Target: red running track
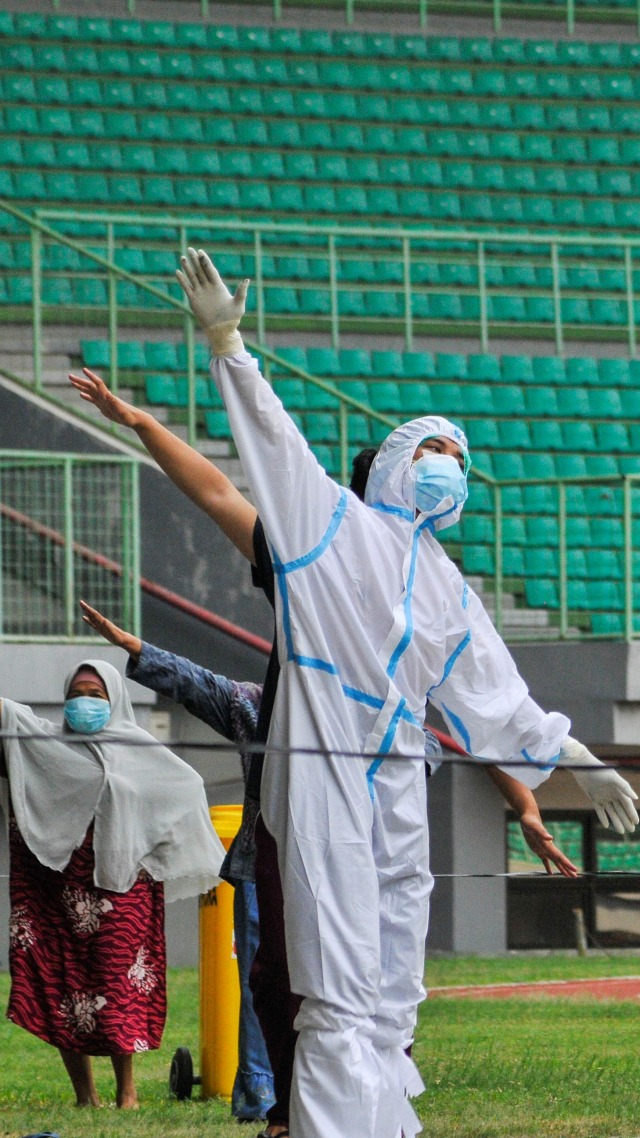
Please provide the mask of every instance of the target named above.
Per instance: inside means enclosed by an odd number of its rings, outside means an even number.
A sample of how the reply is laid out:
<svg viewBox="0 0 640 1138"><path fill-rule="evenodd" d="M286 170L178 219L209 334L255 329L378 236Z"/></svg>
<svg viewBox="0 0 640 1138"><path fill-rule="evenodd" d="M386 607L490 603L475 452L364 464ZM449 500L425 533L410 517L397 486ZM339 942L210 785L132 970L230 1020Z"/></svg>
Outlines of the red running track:
<svg viewBox="0 0 640 1138"><path fill-rule="evenodd" d="M566 981L562 980L527 983L509 983L489 985L438 987L429 989L429 998L526 998L540 996L562 998L579 998L583 997L607 1000L623 1000L640 999L640 975L631 977L605 978Z"/></svg>

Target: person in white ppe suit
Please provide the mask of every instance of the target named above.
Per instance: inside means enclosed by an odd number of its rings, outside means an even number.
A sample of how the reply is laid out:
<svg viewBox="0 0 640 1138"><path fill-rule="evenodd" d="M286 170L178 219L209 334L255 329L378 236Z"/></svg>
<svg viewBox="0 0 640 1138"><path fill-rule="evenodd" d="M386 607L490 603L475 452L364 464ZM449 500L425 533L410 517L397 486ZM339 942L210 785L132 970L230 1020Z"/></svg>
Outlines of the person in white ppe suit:
<svg viewBox="0 0 640 1138"><path fill-rule="evenodd" d="M434 536L458 518L467 495L468 454L464 434L439 417L419 418L391 432L372 465L364 504L325 474L243 344L238 330L249 282L243 282L232 298L207 255L190 249L177 276L213 350L212 373L228 413L234 438L271 551L277 583L276 614L281 669L263 773L261 803L266 825L276 839L284 896L287 951L292 990L305 997L299 1015L290 1126L292 1138L397 1138L416 1134L420 1126L406 1099L423 1087L405 1048L411 1042L421 988L430 889L421 730L427 699L440 709L453 735L472 753L493 761L522 762L518 778L535 788L560 760L592 768L575 774L602 814L617 827L632 828L637 820L631 787L568 737L569 721L560 713L545 714L531 699L513 661L477 599ZM438 454L420 446L433 437L441 440Z"/></svg>

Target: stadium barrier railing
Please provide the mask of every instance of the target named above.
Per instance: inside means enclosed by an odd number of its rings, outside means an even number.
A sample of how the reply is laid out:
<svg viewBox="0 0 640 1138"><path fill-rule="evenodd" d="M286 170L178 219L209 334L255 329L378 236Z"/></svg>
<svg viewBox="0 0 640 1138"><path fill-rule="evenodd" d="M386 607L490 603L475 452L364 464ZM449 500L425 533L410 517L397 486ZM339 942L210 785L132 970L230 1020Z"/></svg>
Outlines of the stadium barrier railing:
<svg viewBox="0 0 640 1138"><path fill-rule="evenodd" d="M370 14L400 13L411 16L415 14L421 29L427 29L430 14L442 14L483 17L491 20L496 32L501 32L505 18L564 21L569 34L575 33L577 21L604 23L635 22L640 33L640 0L630 0L624 5L599 4L593 0L558 0L554 2L530 2L526 0L394 0L392 8L388 0L271 0L273 19L279 21L287 16L287 9L304 7L328 9L344 15L345 25L352 26L357 15ZM211 11L211 0L200 0L202 19L208 19ZM126 0L126 9L131 16L137 11L136 0ZM61 0L51 0L54 11L59 9ZM217 2L216 9L225 7Z"/></svg>
<svg viewBox="0 0 640 1138"><path fill-rule="evenodd" d="M198 242L208 231L219 236L239 228L254 231L256 260L259 265L262 232L300 233L300 226L256 226L249 223L212 221L208 219L147 218L129 215L81 214L106 226L107 253L105 257L55 229L44 220L0 202L0 209L5 209L30 229L32 246L34 386L42 391L42 274L41 251L44 238L78 250L108 277L108 336L110 348L109 380L113 390L118 390L118 358L119 310L116 289L117 281L126 280L160 300L183 324L186 353L188 392L188 438L193 445L196 441L196 396L195 326L188 306L114 263L116 225L163 226L165 240L168 226L174 228L178 234L177 249L185 252L189 243L189 229L196 229ZM493 583L496 628L505 631L505 575L503 569L503 493L507 487L547 484L556 487L558 496L556 520L558 563L557 581L558 599L554 634L560 639L611 637L611 632L595 632L576 621L576 606L570 604L569 591L571 546L568 540L566 496L570 486L601 484L620 489L623 503L617 519L623 528L624 588L623 621L618 633L628 641L640 637L640 623L637 619L634 586L636 573L634 561L635 546L640 547L640 530L636 536L634 491L640 481L640 474L607 475L597 479L585 476L566 478L497 479L479 469L474 476L493 489L494 558ZM327 382L281 357L262 342L247 341L247 346L261 357L266 373L276 364L280 374L297 377L330 394L339 402L340 444L340 480L346 484L349 479L348 417L353 413L365 415L370 421L394 429L400 417L382 414ZM380 239L381 234L402 241L404 256L410 252L411 240L441 242L453 239L474 243L481 265L486 243L505 240L504 234L475 234L464 231L411 233L400 230L371 230L371 237ZM558 256L560 244L585 243L585 238L538 239L526 234L526 242L550 247L561 346L562 342ZM624 249L629 297L629 347L636 348L632 253L640 239L617 238L615 243ZM327 239L335 254L335 238L346 230L328 229L324 234L314 227L307 227L314 238ZM509 639L549 637L548 629L542 635L530 628L521 636L510 628ZM78 213L63 211L50 220L64 221L78 219ZM345 232L362 237L363 231L356 228ZM265 324L258 319L259 332L264 336ZM256 272L258 295L260 295L260 273ZM577 615L588 618L588 611Z"/></svg>
<svg viewBox="0 0 640 1138"><path fill-rule="evenodd" d="M0 450L0 642L74 642L94 639L87 633L77 601L83 595L139 636L140 627L140 548L139 461L122 456L88 455L34 451Z"/></svg>

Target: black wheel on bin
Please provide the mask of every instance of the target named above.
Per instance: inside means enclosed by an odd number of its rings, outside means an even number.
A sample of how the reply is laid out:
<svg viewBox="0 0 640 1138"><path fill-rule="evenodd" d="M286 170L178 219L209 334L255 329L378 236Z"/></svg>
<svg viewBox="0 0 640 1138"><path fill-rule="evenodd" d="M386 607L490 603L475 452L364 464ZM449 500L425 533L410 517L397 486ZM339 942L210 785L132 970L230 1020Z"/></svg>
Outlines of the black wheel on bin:
<svg viewBox="0 0 640 1138"><path fill-rule="evenodd" d="M176 1096L178 1100L190 1099L194 1082L193 1063L190 1051L187 1047L179 1047L174 1054L171 1065L169 1081L170 1092Z"/></svg>

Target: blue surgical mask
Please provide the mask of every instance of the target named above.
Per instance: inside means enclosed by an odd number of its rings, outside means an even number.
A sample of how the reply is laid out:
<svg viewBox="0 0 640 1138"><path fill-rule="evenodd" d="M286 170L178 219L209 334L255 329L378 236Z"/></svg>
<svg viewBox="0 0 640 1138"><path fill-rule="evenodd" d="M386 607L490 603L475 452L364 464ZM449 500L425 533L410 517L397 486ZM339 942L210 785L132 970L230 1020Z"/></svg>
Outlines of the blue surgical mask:
<svg viewBox="0 0 640 1138"><path fill-rule="evenodd" d="M462 507L468 496L467 479L456 458L449 454L425 454L413 464L413 472L415 480L416 508L430 515L434 514L444 499L450 498L457 509L452 512L452 525L458 518Z"/></svg>
<svg viewBox="0 0 640 1138"><path fill-rule="evenodd" d="M100 731L107 723L111 715L111 706L108 700L93 697L79 696L66 701L64 705L64 717L68 725L73 731L90 734Z"/></svg>

